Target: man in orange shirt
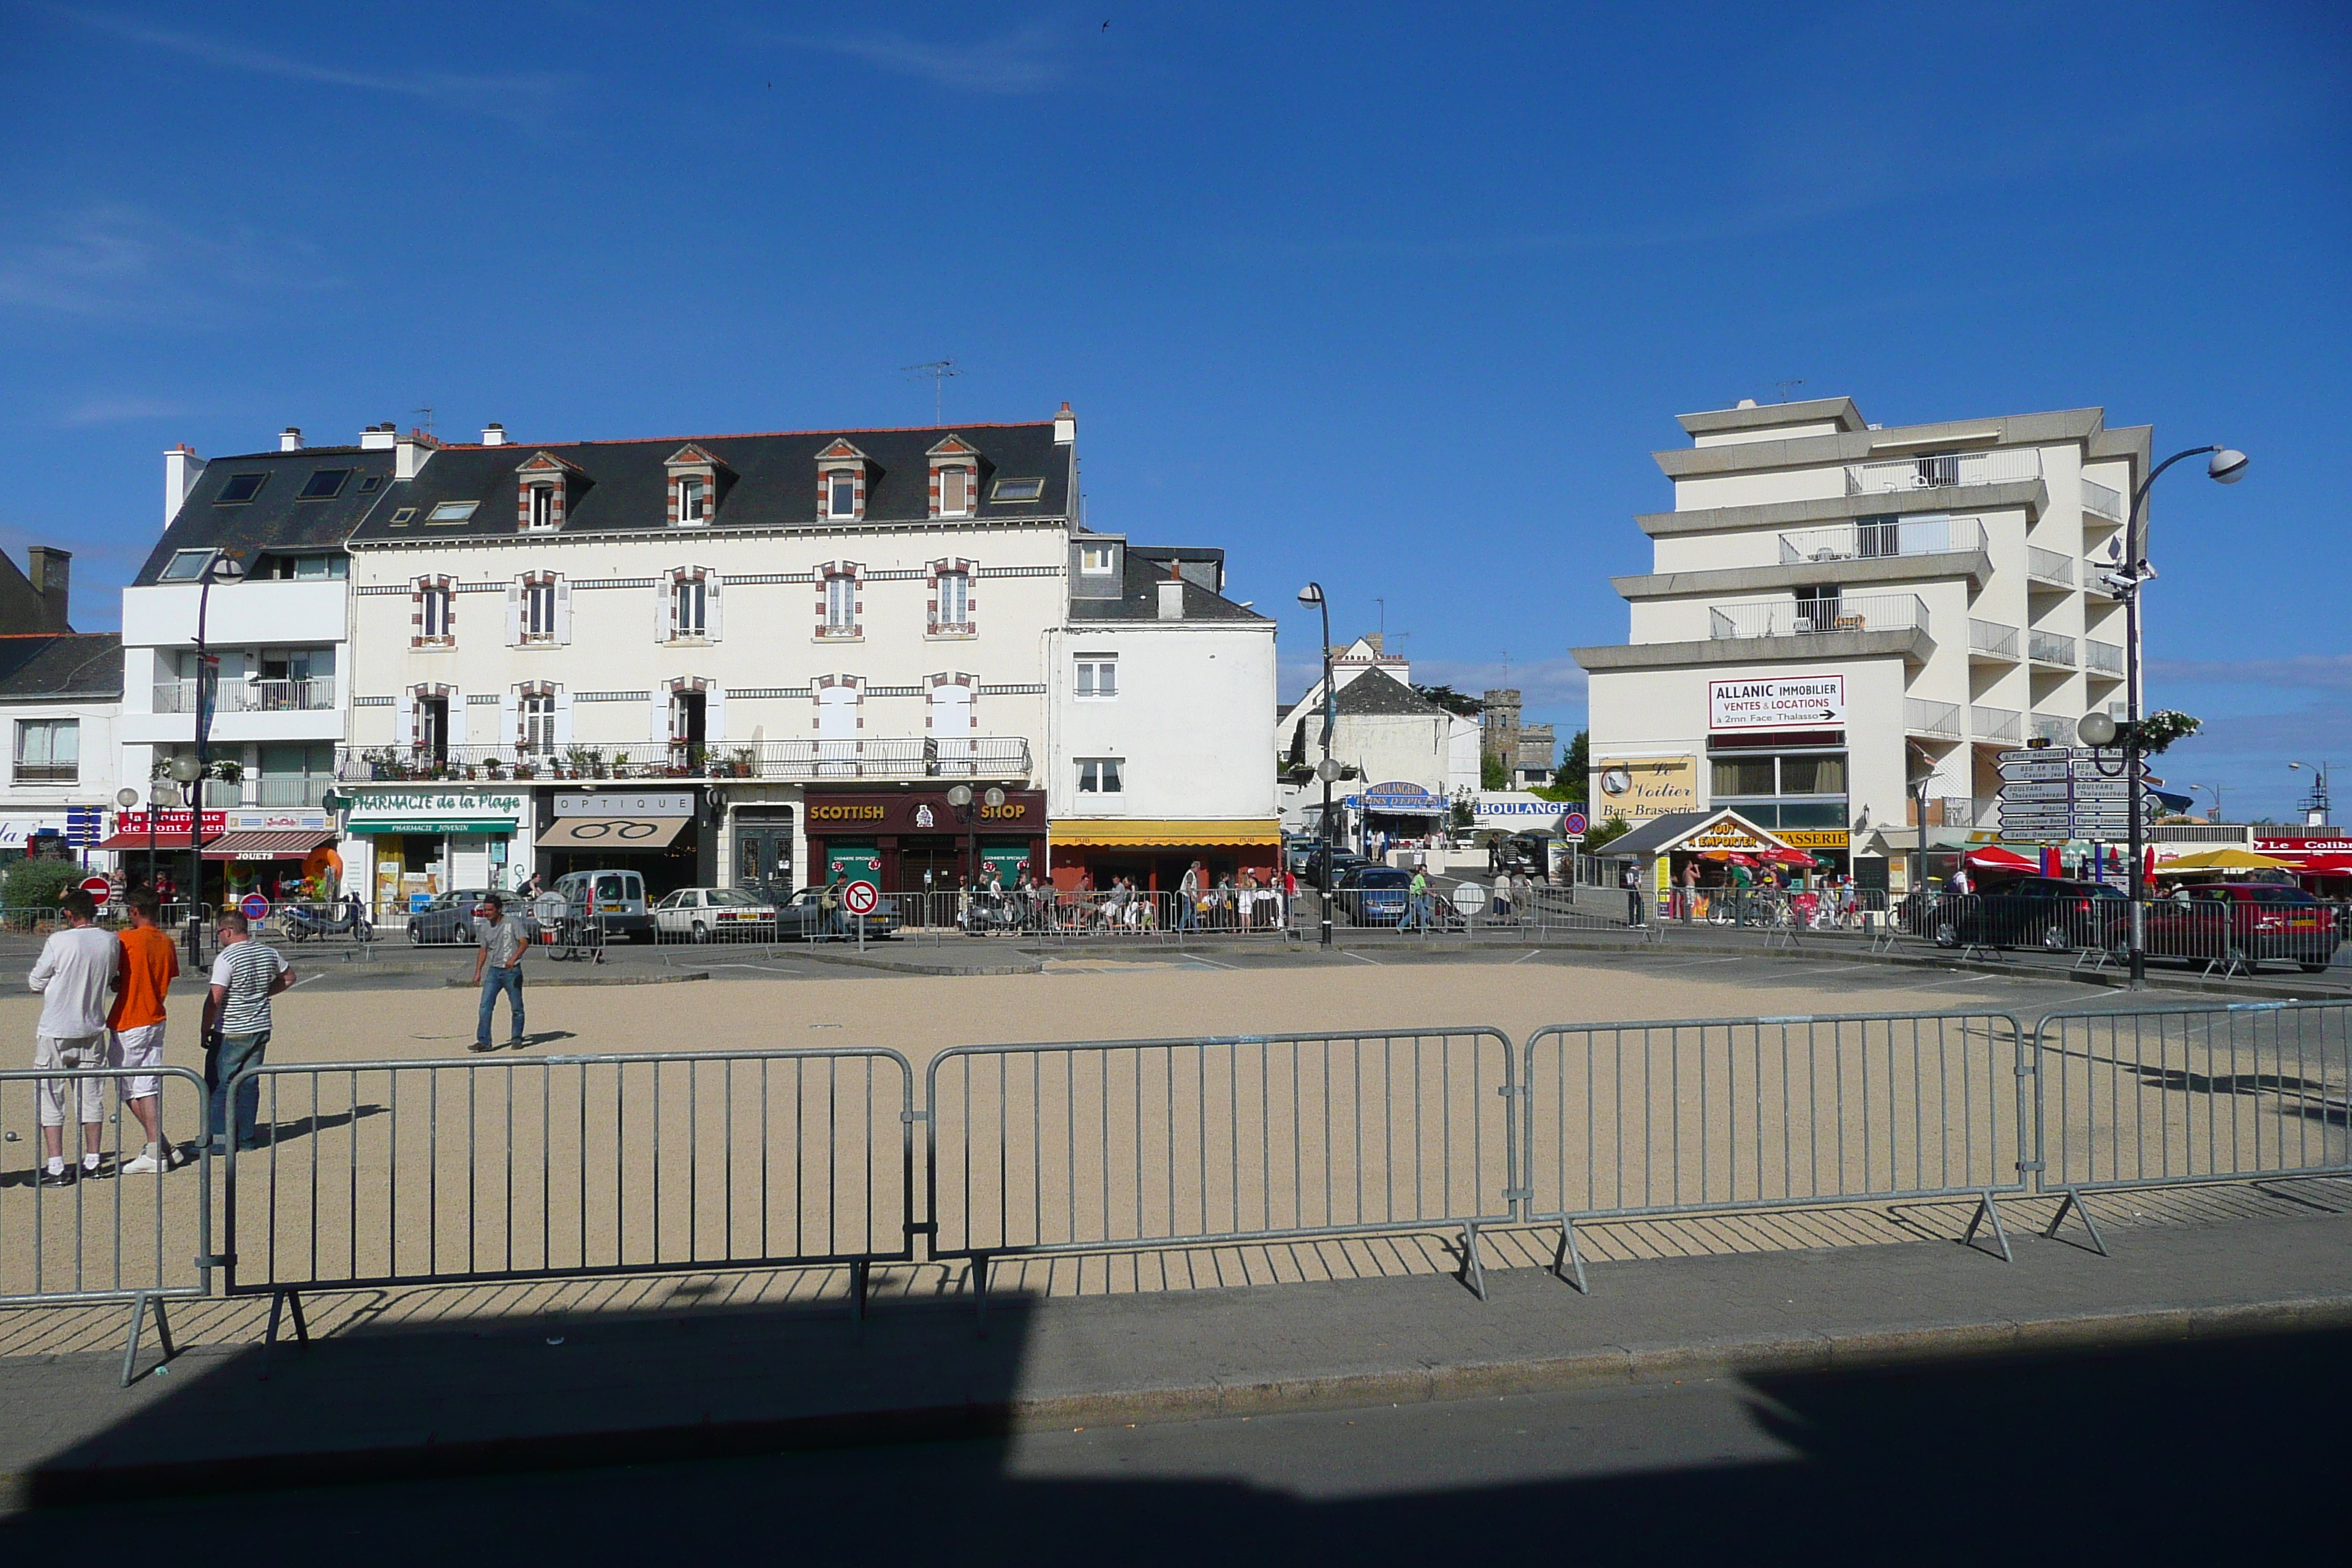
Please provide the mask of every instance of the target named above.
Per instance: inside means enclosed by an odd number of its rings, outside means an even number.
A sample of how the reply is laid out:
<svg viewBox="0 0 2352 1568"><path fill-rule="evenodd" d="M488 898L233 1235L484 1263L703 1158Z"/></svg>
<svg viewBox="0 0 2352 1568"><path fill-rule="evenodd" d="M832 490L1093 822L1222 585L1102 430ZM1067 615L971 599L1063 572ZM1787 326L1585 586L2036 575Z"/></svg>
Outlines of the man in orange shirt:
<svg viewBox="0 0 2352 1568"><path fill-rule="evenodd" d="M160 902L153 891L142 888L126 895L131 924L118 938L122 950L113 984L117 992L107 1019L111 1035L111 1066L131 1070L123 1082L123 1098L147 1134L144 1152L121 1167L125 1175L170 1171L191 1162L191 1156L163 1137L160 1124L159 1078L151 1070L162 1061L165 1027L165 999L171 984L180 973L173 940L154 923Z"/></svg>

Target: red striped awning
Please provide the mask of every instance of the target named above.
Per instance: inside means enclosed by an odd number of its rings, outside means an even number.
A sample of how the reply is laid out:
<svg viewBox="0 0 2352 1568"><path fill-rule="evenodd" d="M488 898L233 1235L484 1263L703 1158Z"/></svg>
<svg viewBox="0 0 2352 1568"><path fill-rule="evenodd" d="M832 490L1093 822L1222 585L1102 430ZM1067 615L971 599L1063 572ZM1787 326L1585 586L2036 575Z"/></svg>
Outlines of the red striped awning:
<svg viewBox="0 0 2352 1568"><path fill-rule="evenodd" d="M310 830L228 832L212 839L204 846L204 859L218 861L278 859L303 859L321 845L333 843L333 835Z"/></svg>

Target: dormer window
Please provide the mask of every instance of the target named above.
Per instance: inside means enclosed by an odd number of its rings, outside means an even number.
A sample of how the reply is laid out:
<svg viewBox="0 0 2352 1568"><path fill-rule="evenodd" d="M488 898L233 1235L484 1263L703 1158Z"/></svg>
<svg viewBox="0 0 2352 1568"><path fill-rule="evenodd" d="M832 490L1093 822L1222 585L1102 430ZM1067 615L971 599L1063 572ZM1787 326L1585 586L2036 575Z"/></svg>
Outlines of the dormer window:
<svg viewBox="0 0 2352 1568"><path fill-rule="evenodd" d="M667 510L669 525L680 527L707 527L714 521L726 485L733 473L711 453L698 445L689 444L671 454L663 464L669 479Z"/></svg>
<svg viewBox="0 0 2352 1568"><path fill-rule="evenodd" d="M930 516L935 519L975 516L982 482L979 451L960 436L950 434L929 450Z"/></svg>
<svg viewBox="0 0 2352 1568"><path fill-rule="evenodd" d="M541 449L516 468L519 485L517 527L525 531L552 531L565 529L571 513L590 489L592 481L582 469L551 453Z"/></svg>
<svg viewBox="0 0 2352 1568"><path fill-rule="evenodd" d="M1080 569L1082 574L1088 575L1109 575L1115 569L1115 552L1112 546L1107 545L1082 545L1080 552Z"/></svg>
<svg viewBox="0 0 2352 1568"><path fill-rule="evenodd" d="M873 466L866 453L845 439L835 439L817 454L819 485L817 501L818 515L825 521L852 521L863 520Z"/></svg>
<svg viewBox="0 0 2352 1568"><path fill-rule="evenodd" d="M551 529L556 526L556 491L553 486L533 486L529 492L529 527L535 530Z"/></svg>

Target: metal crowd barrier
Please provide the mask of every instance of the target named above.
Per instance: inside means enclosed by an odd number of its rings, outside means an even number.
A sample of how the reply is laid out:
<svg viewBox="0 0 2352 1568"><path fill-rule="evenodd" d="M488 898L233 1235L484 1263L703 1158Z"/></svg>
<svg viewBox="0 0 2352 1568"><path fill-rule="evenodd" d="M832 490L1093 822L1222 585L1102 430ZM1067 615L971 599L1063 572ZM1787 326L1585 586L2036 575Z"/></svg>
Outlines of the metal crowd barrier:
<svg viewBox="0 0 2352 1568"><path fill-rule="evenodd" d="M2105 1013L2067 1011L2047 1015L2036 1028L2035 1119L2039 1138L2038 1191L2065 1194L2048 1233L2053 1236L2070 1210L2080 1214L2100 1252L2106 1250L2080 1197L2086 1192L2202 1183L2352 1173L2352 1003L2280 1002L2200 1008Z"/></svg>
<svg viewBox="0 0 2352 1568"><path fill-rule="evenodd" d="M209 1295L212 1270L221 1261L211 1253L211 1160L205 1152L207 1094L201 1076L186 1068L157 1066L145 1073L160 1079L157 1112L166 1137L193 1146L194 1162L176 1170L127 1175L121 1168L144 1143L141 1126L122 1102L120 1069L0 1070L0 1143L9 1168L0 1177L0 1307L127 1302L131 1310L121 1379L129 1385L150 1308L167 1359L173 1352L165 1302ZM68 1186L42 1185L47 1153L41 1122L45 1092L62 1117L61 1153L78 1178ZM80 1178L84 1086L95 1084L100 1095L101 1175Z"/></svg>
<svg viewBox="0 0 2352 1568"><path fill-rule="evenodd" d="M287 1306L302 1338L301 1293L323 1289L849 1264L853 1312L861 1315L869 1265L913 1258L912 1068L887 1048L839 1048L264 1066L240 1080L258 1086L257 1146L230 1154L226 1177L226 1294L271 1296L270 1340Z"/></svg>
<svg viewBox="0 0 2352 1568"><path fill-rule="evenodd" d="M984 1294L988 1263L996 1258L1354 1236L1443 1226L1462 1231L1464 1281L1485 1296L1477 1227L1512 1218L1514 1051L1507 1036L1489 1027L954 1047L935 1058L927 1073L927 1203L932 1258L970 1259L976 1295Z"/></svg>
<svg viewBox="0 0 2352 1568"><path fill-rule="evenodd" d="M2011 1014L1986 1012L1847 1015L1561 1026L1538 1030L1527 1044L1521 1218L1560 1225L1555 1268L1580 1290L1589 1289L1574 1228L1579 1221L1962 1196L1979 1200L1966 1241L1987 1221L2005 1259L2011 1255L1995 1195L2025 1191L2031 1131L2025 1036Z"/></svg>

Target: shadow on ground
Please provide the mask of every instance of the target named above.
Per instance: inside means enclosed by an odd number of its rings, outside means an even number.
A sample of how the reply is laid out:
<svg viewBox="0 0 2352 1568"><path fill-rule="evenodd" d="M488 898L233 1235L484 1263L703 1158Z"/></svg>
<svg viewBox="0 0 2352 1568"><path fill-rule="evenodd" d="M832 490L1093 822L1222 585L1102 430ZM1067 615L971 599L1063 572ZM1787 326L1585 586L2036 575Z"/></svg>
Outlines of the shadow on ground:
<svg viewBox="0 0 2352 1568"><path fill-rule="evenodd" d="M0 1555L45 1562L96 1541L281 1540L342 1562L481 1560L576 1553L590 1561L883 1551L983 1562L1148 1563L1387 1562L1531 1549L1580 1560L1751 1562L2044 1560L2060 1552L2229 1559L2337 1538L2336 1495L2352 1378L2352 1332L2330 1331L2002 1361L1958 1361L1736 1383L1750 1439L1714 1452L1663 1440L1656 1397L1644 1426L1622 1391L1216 1422L1150 1432L1209 1454L1212 1475L1037 1477L1003 1419L1031 1306L1007 1300L978 1338L968 1304L896 1305L855 1338L839 1308L356 1332L303 1353L241 1352L103 1436L58 1457L33 1479L34 1508L0 1526ZM253 1467L229 1450L253 1435L306 1435L331 1461ZM876 1424L847 1413L895 1401L913 1424ZM1278 1457L1288 1482L1258 1484L1250 1454ZM508 1429L505 1441L467 1441L484 1426Z"/></svg>

